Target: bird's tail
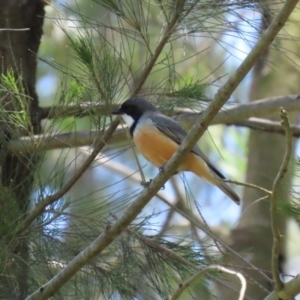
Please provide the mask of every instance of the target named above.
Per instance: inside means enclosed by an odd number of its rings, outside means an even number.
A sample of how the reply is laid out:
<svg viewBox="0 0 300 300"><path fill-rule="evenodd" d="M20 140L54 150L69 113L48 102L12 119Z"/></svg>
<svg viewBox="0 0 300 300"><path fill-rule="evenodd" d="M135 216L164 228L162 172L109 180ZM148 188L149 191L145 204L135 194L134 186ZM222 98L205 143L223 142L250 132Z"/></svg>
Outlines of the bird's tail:
<svg viewBox="0 0 300 300"><path fill-rule="evenodd" d="M218 181L216 185L229 197L236 203L239 205L240 203L240 197L225 183L222 179L218 179Z"/></svg>
<svg viewBox="0 0 300 300"><path fill-rule="evenodd" d="M188 167L183 168L182 170L188 170L190 171L214 185L218 187L235 202L235 203L240 204L240 198L223 180L225 177L211 164L207 161L204 161L204 159L198 156L192 154L192 155L188 156L187 160L186 160ZM195 161L195 157L197 158Z"/></svg>

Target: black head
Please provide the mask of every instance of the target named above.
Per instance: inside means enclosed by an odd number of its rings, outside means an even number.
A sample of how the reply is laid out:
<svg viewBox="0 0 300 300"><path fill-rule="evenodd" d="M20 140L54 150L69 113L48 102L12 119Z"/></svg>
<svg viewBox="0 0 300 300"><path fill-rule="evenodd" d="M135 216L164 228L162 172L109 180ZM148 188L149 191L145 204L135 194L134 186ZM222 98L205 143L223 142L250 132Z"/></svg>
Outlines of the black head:
<svg viewBox="0 0 300 300"><path fill-rule="evenodd" d="M142 98L141 98L135 97L137 98L131 98L122 103L122 104L119 108L112 111L111 113L117 115L126 115L131 116L133 120L137 121L143 114L143 113L153 111L157 111L156 107L148 101Z"/></svg>

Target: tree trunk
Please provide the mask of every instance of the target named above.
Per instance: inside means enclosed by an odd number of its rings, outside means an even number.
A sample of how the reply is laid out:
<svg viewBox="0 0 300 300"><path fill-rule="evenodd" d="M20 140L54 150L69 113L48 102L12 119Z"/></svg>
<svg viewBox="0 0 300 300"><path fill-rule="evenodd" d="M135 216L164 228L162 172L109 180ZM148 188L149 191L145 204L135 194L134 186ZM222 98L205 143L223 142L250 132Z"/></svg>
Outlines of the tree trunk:
<svg viewBox="0 0 300 300"><path fill-rule="evenodd" d="M272 47L256 64L253 71L253 80L250 92L250 100L261 99L273 96L293 94L299 93L300 72L299 67L299 58L292 53L300 53L300 44L298 40L300 33L298 24L289 21L281 32L281 38L277 38ZM239 252L272 279L271 266L271 254L273 242L270 220L270 210L269 199L255 203L255 200L266 195L254 189L244 188L241 217L237 226L231 233L232 248ZM248 158L246 182L271 190L275 178L282 162L286 146L285 136L257 131L250 131L248 146ZM268 293L248 280L247 295L252 299L263 299ZM273 290L272 284L255 271L248 269L242 271L250 278L254 279L267 290ZM288 201L291 183L291 167L280 188L280 201ZM262 31L266 28L271 20L268 9L263 17ZM234 294L227 290L220 288L222 295L222 299L234 299ZM280 234L285 235L286 219L281 215L280 220ZM237 260L231 260L226 262L236 266L249 267ZM284 240L282 240L280 262L281 268L284 260ZM299 19L300 15L298 8L291 16L291 20ZM290 116L290 122L296 122L296 116ZM285 39L288 35L295 38ZM273 118L278 120L279 112L277 116ZM235 288L239 288L238 281Z"/></svg>
<svg viewBox="0 0 300 300"><path fill-rule="evenodd" d="M14 236L14 230L18 222L25 216L30 199L36 158L35 154L21 154L17 157L6 152L6 145L9 140L31 133L40 133L40 128L38 117L38 98L35 90L37 61L36 56L43 31L44 7L45 3L40 0L0 0L0 27L1 87L0 97L1 101L1 147L0 158L2 183L0 187L0 203L1 207L0 214L0 295L0 299L24 299L28 292L28 259L29 255L28 240L28 233L18 237ZM24 111L24 107L28 108L29 115L28 130L21 129L17 123L12 124L11 117L15 111ZM19 95L5 83L4 76L13 75L15 83L20 91Z"/></svg>

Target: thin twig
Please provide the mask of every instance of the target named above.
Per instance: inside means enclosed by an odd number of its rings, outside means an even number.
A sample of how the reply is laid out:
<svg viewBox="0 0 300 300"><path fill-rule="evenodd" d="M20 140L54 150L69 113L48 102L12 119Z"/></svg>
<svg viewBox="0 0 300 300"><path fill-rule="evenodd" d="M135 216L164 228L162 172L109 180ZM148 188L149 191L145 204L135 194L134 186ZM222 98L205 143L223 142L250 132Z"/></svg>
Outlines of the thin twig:
<svg viewBox="0 0 300 300"><path fill-rule="evenodd" d="M21 29L13 28L0 28L0 31L28 31L31 29L29 28L19 28Z"/></svg>
<svg viewBox="0 0 300 300"><path fill-rule="evenodd" d="M47 107L39 107L36 116L38 120L49 119L56 119L59 117L66 117L70 116L79 117L83 117L93 115L107 116L111 113L107 109L106 105L99 101L100 102L93 102L69 103L66 105L55 105ZM115 108L112 104L112 109Z"/></svg>
<svg viewBox="0 0 300 300"><path fill-rule="evenodd" d="M128 139L130 142L132 151L136 162L138 167L139 172L141 176L141 182L142 186L146 186L147 182L145 178L145 176L137 154L135 148L135 146L132 139L131 140L130 134L128 128L125 128Z"/></svg>
<svg viewBox="0 0 300 300"><path fill-rule="evenodd" d="M283 283L280 278L279 269L279 258L280 244L281 236L279 232L278 217L278 195L280 184L288 169L288 165L291 157L292 147L292 137L290 129L289 119L286 111L282 107L280 110L281 122L286 134L286 148L284 157L281 165L273 184L272 193L270 196L271 216L271 224L273 236L272 259L272 272L275 284L275 290L280 291L283 287Z"/></svg>
<svg viewBox="0 0 300 300"><path fill-rule="evenodd" d="M262 131L272 133L285 134L284 128L282 126L280 122L266 119L254 118L249 118L249 119L239 122L233 123L227 125L231 125L239 127L245 127L250 129ZM294 138L295 137L300 137L300 126L298 125L292 125L291 123L290 128L291 132Z"/></svg>
<svg viewBox="0 0 300 300"><path fill-rule="evenodd" d="M241 182L233 180L225 179L224 181L228 183L230 183L246 187L252 188L262 192L268 195L271 195L272 193L272 191L270 191L260 186L254 184L243 182Z"/></svg>
<svg viewBox="0 0 300 300"><path fill-rule="evenodd" d="M224 251L223 251L218 243L219 242L210 236L212 236L212 232L207 223L199 208L199 206L196 201L194 202L196 202L195 205L197 209L198 213L200 216L203 222L203 225L205 225L207 229L210 234L209 235L212 239L213 240L216 247L223 256L225 254Z"/></svg>
<svg viewBox="0 0 300 300"><path fill-rule="evenodd" d="M171 207L166 217L162 227L158 234L157 233L157 237L163 236L163 235L169 228L171 222L175 213L175 210L172 208ZM170 178L170 181L172 185L173 190L174 190L176 195L175 198L175 203L172 205L177 206L178 206L182 205L184 200L176 182L176 180L174 176ZM168 202L167 199L166 201Z"/></svg>
<svg viewBox="0 0 300 300"><path fill-rule="evenodd" d="M181 12L175 12L172 19L168 25L164 34L157 47L156 48L154 53L151 58L142 75L140 79L137 83L132 94L132 95L136 95L141 89L149 75L155 64L158 58L166 44L176 28L178 24L178 20Z"/></svg>
<svg viewBox="0 0 300 300"><path fill-rule="evenodd" d="M211 265L202 270L201 270L197 273L184 282L180 284L178 288L171 298L169 299L172 300L177 300L182 293L188 288L198 279L206 273L211 271L214 270L218 270L218 271L234 275L238 277L241 282L241 287L238 300L244 300L247 284L245 277L239 272L234 271L219 265Z"/></svg>

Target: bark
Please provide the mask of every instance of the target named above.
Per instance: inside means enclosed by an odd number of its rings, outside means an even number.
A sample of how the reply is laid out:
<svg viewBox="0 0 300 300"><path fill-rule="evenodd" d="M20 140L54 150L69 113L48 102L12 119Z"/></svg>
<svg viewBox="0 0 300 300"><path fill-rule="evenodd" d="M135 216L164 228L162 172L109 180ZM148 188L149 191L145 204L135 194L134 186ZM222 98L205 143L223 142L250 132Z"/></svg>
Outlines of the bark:
<svg viewBox="0 0 300 300"><path fill-rule="evenodd" d="M300 36L299 25L290 21L281 33L284 36L290 35L296 38L290 40L277 38L274 43L276 47L271 47L257 63L253 71L253 80L250 95L251 100L279 95L283 95L293 93L299 93L299 82L300 78L299 65L299 58L292 53L299 53L300 49L300 44L297 40ZM246 188L244 191L241 217L237 226L232 232L231 237L233 249L243 254L246 258L272 278L271 267L271 256L273 240L270 222L270 209L269 200L261 201L255 204L254 201L265 195L256 190ZM255 131L251 131L248 143L248 160L246 178L246 182L255 184L271 190L274 180L282 162L286 145L284 136L274 135L270 133ZM268 293L248 280L247 295L252 299L263 299ZM288 174L284 179L284 184L281 184L279 201L288 201L290 191L291 179L291 165ZM255 271L251 270L243 270L248 277L256 280L264 288L271 291L273 288L272 284ZM269 8L264 11L262 32L270 21ZM286 225L286 220L284 216L281 216L279 225L281 229L280 234L285 235ZM281 272L283 267L285 257L284 240L283 238L280 259ZM227 290L220 289L222 294L222 299L233 299L234 295ZM294 20L300 17L299 11L295 10L290 19ZM231 260L230 263L236 266L243 266L240 261ZM291 123L296 121L295 115L289 114ZM282 53L281 49L286 49L290 50L286 54Z"/></svg>
<svg viewBox="0 0 300 300"><path fill-rule="evenodd" d="M35 116L38 111L38 99L35 89L37 60L36 56L43 31L44 2L40 0L13 0L9 1L0 0L0 43L1 75L12 73L18 86L24 95L17 95L9 91L2 89L0 94L1 104L1 148L0 159L1 169L0 203L1 207L0 214L0 272L1 276L0 283L0 299L24 299L28 292L28 268L29 248L28 233L16 238L13 231L17 223L25 216L30 199L36 158L33 153L17 157L6 152L6 146L9 141L28 134L27 132L40 133L40 127L39 122ZM28 130L21 129L17 126L8 122L10 114L16 111L20 111L23 105L28 106L29 118ZM15 101L18 96L22 103Z"/></svg>

